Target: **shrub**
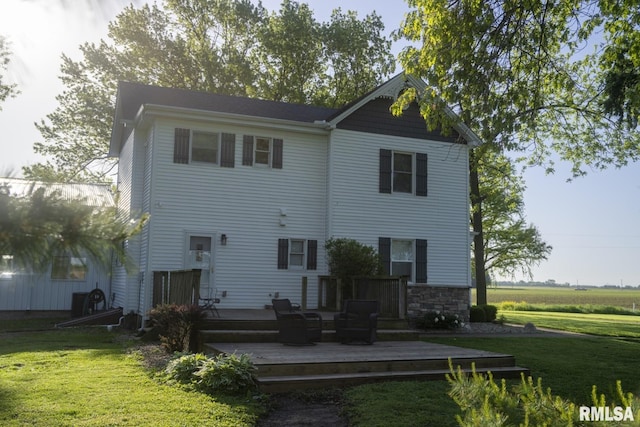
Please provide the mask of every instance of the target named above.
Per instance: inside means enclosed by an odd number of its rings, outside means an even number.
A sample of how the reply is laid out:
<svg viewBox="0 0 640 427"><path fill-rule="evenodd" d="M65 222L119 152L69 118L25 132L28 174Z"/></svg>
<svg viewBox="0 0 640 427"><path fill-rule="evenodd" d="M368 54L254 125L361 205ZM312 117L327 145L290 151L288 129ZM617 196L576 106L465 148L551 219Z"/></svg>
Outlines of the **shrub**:
<svg viewBox="0 0 640 427"><path fill-rule="evenodd" d="M470 309L470 320L472 323L481 322L486 322L486 316L485 312L481 306L472 306Z"/></svg>
<svg viewBox="0 0 640 427"><path fill-rule="evenodd" d="M423 317L417 320L416 325L419 328L427 330L430 329L456 329L464 326L464 323L459 318L457 314L442 313L438 311L431 311L426 313Z"/></svg>
<svg viewBox="0 0 640 427"><path fill-rule="evenodd" d="M532 377L522 375L520 384L509 390L504 379L497 385L490 372L487 376L476 373L474 368L471 375L464 373L460 368L456 371L450 361L451 373L446 376L450 386L449 395L459 407L462 412L455 417L461 427L490 426L538 426L559 427L582 425L579 420L578 406L572 402L553 395L550 389L543 389L541 379L534 381ZM617 397L621 405L631 407L637 421L640 417L638 402L630 393L623 393L621 383L617 381ZM594 385L592 393L593 406L601 407L607 406L604 395L598 396ZM588 423L591 427L611 425L609 421ZM635 423L618 425L639 425Z"/></svg>
<svg viewBox="0 0 640 427"><path fill-rule="evenodd" d="M169 362L164 371L169 379L182 384L191 384L196 379L194 375L202 366L207 359L206 355L199 353L194 354L177 354L178 357L175 358Z"/></svg>
<svg viewBox="0 0 640 427"><path fill-rule="evenodd" d="M159 335L161 343L166 350L171 353L176 352L184 352L192 350L197 350L197 340L195 339L196 329L196 323L204 317L204 313L201 307L197 305L187 305L165 304L157 307L149 311L149 316L153 327Z"/></svg>
<svg viewBox="0 0 640 427"><path fill-rule="evenodd" d="M199 370L193 374L197 379L198 388L205 392L210 393L221 392L233 394L239 394L256 388L256 380L255 373L257 369L247 354L242 354L238 357L236 354L226 355L221 354L213 358L209 358L203 362Z"/></svg>
<svg viewBox="0 0 640 427"><path fill-rule="evenodd" d="M332 238L326 241L325 246L327 253L327 261L331 275L347 280L356 277L377 276L383 273L382 265L378 253L373 247L362 244L354 239L340 238L336 239Z"/></svg>
<svg viewBox="0 0 640 427"><path fill-rule="evenodd" d="M492 322L496 320L497 316L497 312L498 308L492 305L482 305L478 306L472 306L470 312L470 322Z"/></svg>

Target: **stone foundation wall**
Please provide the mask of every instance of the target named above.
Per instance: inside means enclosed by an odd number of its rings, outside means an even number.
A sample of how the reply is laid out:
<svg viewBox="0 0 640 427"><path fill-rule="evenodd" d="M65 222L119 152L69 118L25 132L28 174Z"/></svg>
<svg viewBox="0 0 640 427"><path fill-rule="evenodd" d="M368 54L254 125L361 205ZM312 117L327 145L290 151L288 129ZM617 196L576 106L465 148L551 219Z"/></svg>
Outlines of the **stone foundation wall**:
<svg viewBox="0 0 640 427"><path fill-rule="evenodd" d="M465 322L469 322L471 300L470 293L470 288L448 287L437 287L426 285L413 285L408 287L407 291L408 295L407 310L409 317L422 317L426 312L433 311L438 311L450 314L457 314Z"/></svg>

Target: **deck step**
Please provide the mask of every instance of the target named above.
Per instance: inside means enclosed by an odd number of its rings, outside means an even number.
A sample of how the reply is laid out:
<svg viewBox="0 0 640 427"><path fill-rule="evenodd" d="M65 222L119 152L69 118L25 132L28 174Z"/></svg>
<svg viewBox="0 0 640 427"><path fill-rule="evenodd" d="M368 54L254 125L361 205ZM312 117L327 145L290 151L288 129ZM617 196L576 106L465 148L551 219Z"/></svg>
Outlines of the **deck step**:
<svg viewBox="0 0 640 427"><path fill-rule="evenodd" d="M290 376L258 376L258 385L261 391L268 393L284 393L304 389L339 388L371 383L390 381L423 381L444 380L450 369L435 369L433 370L397 371L385 372L348 373ZM516 366L508 367L476 368L475 372L482 374L490 372L494 378L518 378L523 374L528 375L529 369ZM464 372L470 373L471 369L463 368Z"/></svg>
<svg viewBox="0 0 640 427"><path fill-rule="evenodd" d="M215 329L213 330L200 330L200 339L203 344L219 342L278 342L278 331L269 329L255 329L219 330ZM409 341L416 340L420 337L418 331L405 329L404 330L390 329L379 329L377 332L378 340L383 341ZM336 341L335 336L335 330L323 330L322 337L322 342L331 342Z"/></svg>

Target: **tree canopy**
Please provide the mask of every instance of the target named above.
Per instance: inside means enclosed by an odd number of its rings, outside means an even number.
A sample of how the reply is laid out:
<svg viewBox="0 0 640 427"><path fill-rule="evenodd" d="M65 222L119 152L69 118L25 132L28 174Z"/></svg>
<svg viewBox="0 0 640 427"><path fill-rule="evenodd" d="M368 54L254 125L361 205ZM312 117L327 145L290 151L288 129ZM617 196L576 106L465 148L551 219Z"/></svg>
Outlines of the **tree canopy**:
<svg viewBox="0 0 640 427"><path fill-rule="evenodd" d="M514 161L506 156L495 151L489 151L480 157L477 167L479 178L480 193L482 197L482 212L485 273L493 277L497 273L504 275L512 275L519 272L532 277L531 267L546 259L551 252L552 247L544 242L537 228L526 220L523 195L525 188L524 181L515 169Z"/></svg>
<svg viewBox="0 0 640 427"><path fill-rule="evenodd" d="M405 48L401 55L401 62L407 71L421 77L429 83L430 90L421 94L409 93L406 97L417 96L429 122L436 123L448 120L435 107L443 102L454 107L459 116L487 143L522 153L533 163L545 164L552 170L548 155L552 152L573 165L573 175L583 175L586 166L600 168L612 165L621 166L640 158L640 135L634 127L624 126L614 106L626 100L635 99L633 90L622 91L623 96L616 98L605 84L626 61L640 60L639 46L637 40L638 17L637 2L563 0L557 1L490 0L481 2L469 0L407 0L414 9L407 15L398 36L419 44ZM636 43L627 50L620 46Z"/></svg>
<svg viewBox="0 0 640 427"><path fill-rule="evenodd" d="M0 102L4 102L7 98L17 95L17 89L15 84L7 83L5 74L7 70L10 59L11 54L8 43L5 37L0 35ZM2 106L0 104L0 111L2 110Z"/></svg>
<svg viewBox="0 0 640 427"><path fill-rule="evenodd" d="M288 0L283 1L279 12L269 13L259 2L256 6L249 0L165 0L162 6L145 4L139 8L132 5L124 9L109 25L108 38L97 43L86 43L80 46L82 57L77 61L63 54L60 77L66 88L57 97L59 106L36 126L44 139L34 145L35 151L49 159L45 162L25 168L24 173L28 178L63 181L100 180L112 171L117 162L106 157L111 129L117 83L121 80L170 87L298 103L311 103L327 106L338 106L369 91L394 69L395 60L390 53L391 41L383 35L384 26L379 16L373 13L359 20L354 12L335 11L328 23L318 23L307 5Z"/></svg>

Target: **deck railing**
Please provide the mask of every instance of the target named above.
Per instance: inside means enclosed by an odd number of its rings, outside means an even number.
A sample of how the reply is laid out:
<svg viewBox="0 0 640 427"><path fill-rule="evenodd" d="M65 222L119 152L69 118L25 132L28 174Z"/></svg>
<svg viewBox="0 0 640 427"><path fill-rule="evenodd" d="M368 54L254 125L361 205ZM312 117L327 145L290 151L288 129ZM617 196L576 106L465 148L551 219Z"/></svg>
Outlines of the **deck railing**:
<svg viewBox="0 0 640 427"><path fill-rule="evenodd" d="M405 319L407 312L407 282L406 278L400 277L362 277L353 279L350 288L347 292L339 278L328 276L319 276L318 287L318 305L319 309L334 311L338 311L341 309L343 300L345 296L351 294L350 298L378 300L380 303L380 316L388 318Z"/></svg>
<svg viewBox="0 0 640 427"><path fill-rule="evenodd" d="M199 296L199 289L201 269L193 269L191 270L161 271L155 271L153 274L153 307L162 304L193 304L197 303Z"/></svg>

